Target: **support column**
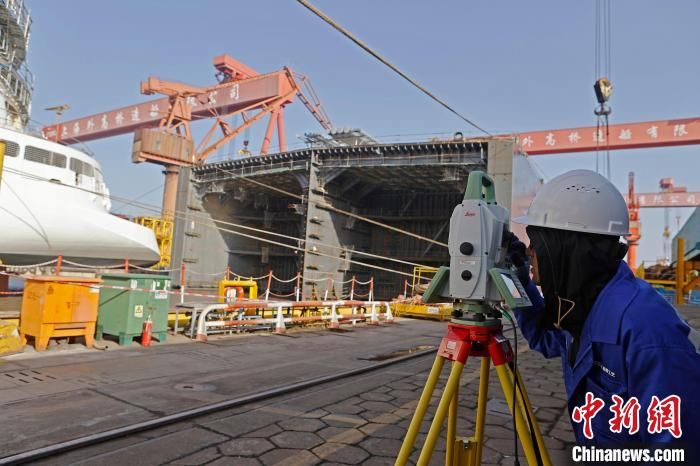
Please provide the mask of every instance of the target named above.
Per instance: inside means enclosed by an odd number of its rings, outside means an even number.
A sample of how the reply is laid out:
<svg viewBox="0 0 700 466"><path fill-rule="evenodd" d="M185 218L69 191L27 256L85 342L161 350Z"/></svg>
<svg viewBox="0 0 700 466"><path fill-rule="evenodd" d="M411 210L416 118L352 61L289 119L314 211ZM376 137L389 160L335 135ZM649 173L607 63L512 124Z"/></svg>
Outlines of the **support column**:
<svg viewBox="0 0 700 466"><path fill-rule="evenodd" d="M494 179L496 186L496 199L498 204L508 209L511 209L512 201L513 160L514 150L514 140L494 140L488 142L487 157L487 173Z"/></svg>
<svg viewBox="0 0 700 466"><path fill-rule="evenodd" d="M269 152L269 147L272 137L275 125L277 122L277 117L279 113L276 109L271 112L265 134L260 153L261 155L265 155Z"/></svg>
<svg viewBox="0 0 700 466"><path fill-rule="evenodd" d="M344 260L341 256L342 251L341 232L337 226L338 220L332 212L322 209L316 205L320 202L331 201L323 196L324 190L319 174L321 162L316 154L313 154L309 165L306 218L305 239L305 250L302 274L305 279L302 284L302 293L304 298L310 297L312 292L312 283L307 280L331 279L337 295L342 294L342 282L345 276L344 265ZM320 252L323 256L313 253ZM329 296L334 295L330 291ZM337 247L328 247L328 245Z"/></svg>
<svg viewBox="0 0 700 466"><path fill-rule="evenodd" d="M685 303L684 291L686 274L685 259L685 240L681 237L677 237L677 247L676 269L675 304L680 305Z"/></svg>
<svg viewBox="0 0 700 466"><path fill-rule="evenodd" d="M170 275L174 283L180 283L180 276L179 265L184 263L188 269L203 273L215 273L225 271L228 264L228 249L221 231L217 229L213 220L219 211L208 211L204 206L205 200L195 187L191 180L192 176L191 169L182 167L177 190L177 210L181 214L175 217L174 226L172 252L172 267L179 269ZM187 277L190 282L186 284L191 287L205 285L211 286L212 282L211 277L187 273ZM219 201L214 201L215 206Z"/></svg>
<svg viewBox="0 0 700 466"><path fill-rule="evenodd" d="M535 170L525 155L517 151L514 139L504 139L502 140L493 140L488 143L487 154L487 172L494 179L496 186L496 198L498 203L510 210L511 219L525 214L536 194L542 186L544 181ZM527 241L527 236L523 225L511 223L510 228L520 239Z"/></svg>
<svg viewBox="0 0 700 466"><path fill-rule="evenodd" d="M162 216L164 220L173 220L177 209L177 197L178 185L179 167L175 165L166 165L163 173L165 177L162 208Z"/></svg>
<svg viewBox="0 0 700 466"><path fill-rule="evenodd" d="M281 107L277 115L277 129L279 145L279 150L277 151L281 153L286 151L286 139L284 127L284 120L283 113L284 107Z"/></svg>

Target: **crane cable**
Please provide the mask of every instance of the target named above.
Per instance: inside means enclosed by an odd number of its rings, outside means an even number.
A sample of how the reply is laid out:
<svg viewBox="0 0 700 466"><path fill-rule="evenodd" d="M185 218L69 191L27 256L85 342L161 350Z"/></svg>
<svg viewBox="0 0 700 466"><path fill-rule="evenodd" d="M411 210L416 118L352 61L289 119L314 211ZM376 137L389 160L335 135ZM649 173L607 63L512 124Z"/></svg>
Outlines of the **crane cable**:
<svg viewBox="0 0 700 466"><path fill-rule="evenodd" d="M611 43L611 4L610 0L596 0L595 9L595 80L601 79L601 75L611 81L611 66L612 62ZM607 178L611 179L611 165L609 141L609 116L610 110L609 109L600 113L596 113L596 172L600 173L603 169ZM603 160L605 162L603 167L600 166L600 142L605 140L606 150ZM604 104L601 103L600 111L605 110ZM601 127L605 130L604 136Z"/></svg>
<svg viewBox="0 0 700 466"><path fill-rule="evenodd" d="M317 251L271 240L247 234L217 226L215 223L221 223L241 228L256 230L260 232L272 235L285 237L300 242L306 242L306 240L276 233L257 229L219 220L211 219L209 224L204 222L192 219L190 215L181 211L175 211L174 217L187 221L191 221L197 224L220 231L291 249L296 251L301 250L313 255L317 255L334 259L343 259L339 257ZM103 193L78 186L64 185L63 186L82 191L92 194L105 197L129 205L160 213L161 209L159 207L111 195L107 196ZM352 253L413 266L426 267L425 265L418 264L389 257L382 256L364 252L348 250ZM347 262L392 273L413 277L411 274L392 269L350 259L347 259ZM7 168L6 171L37 181L42 181L52 183L50 180L18 170ZM318 244L339 250L347 250L346 248L320 243Z"/></svg>
<svg viewBox="0 0 700 466"><path fill-rule="evenodd" d="M403 229L399 228L350 212L337 208L326 202L315 202L320 209L329 210L347 216L405 235L443 247L448 248L447 244ZM219 167L214 167L215 169L223 172L236 179L240 179L257 185L303 201L305 200L303 195L296 194L271 185L236 174L231 171L223 169Z"/></svg>
<svg viewBox="0 0 700 466"><path fill-rule="evenodd" d="M484 133L489 136L493 135L460 113L444 101L440 99L428 90L406 74L363 42L324 13L315 7L306 0L298 0L296 1L309 10L357 45L403 78L440 105L474 128Z"/></svg>

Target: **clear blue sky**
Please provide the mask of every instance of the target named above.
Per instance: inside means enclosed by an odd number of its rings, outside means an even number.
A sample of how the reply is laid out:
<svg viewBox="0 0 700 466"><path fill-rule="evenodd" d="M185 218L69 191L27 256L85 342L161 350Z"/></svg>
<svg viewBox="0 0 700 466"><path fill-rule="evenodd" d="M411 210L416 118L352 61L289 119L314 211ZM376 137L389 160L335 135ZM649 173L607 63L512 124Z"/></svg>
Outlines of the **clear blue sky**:
<svg viewBox="0 0 700 466"><path fill-rule="evenodd" d="M335 126L360 127L374 136L462 131L470 134L461 121L425 97L292 0L119 1L115 2L80 0L47 1L26 0L34 17L28 62L36 75L33 119L51 123L53 116L42 108L68 102L72 107L66 118L82 116L145 100L139 93L139 82L150 75L202 85L214 83L212 57L225 52L263 73L286 65L309 76ZM551 0L532 2L377 0L332 1L314 0L317 5L442 98L491 132L560 128L594 124L594 1L563 2ZM696 116L700 114L699 62L697 48L700 43L700 1L616 0L612 1L612 37L613 123ZM638 190L655 191L660 177L671 177L691 190L700 190L698 147L612 152L613 183L626 191L628 171L636 171ZM159 166L130 163L131 137L123 136L89 144L104 168L108 184L115 195L133 198L162 184ZM643 233L639 259L652 260L661 254L662 210L642 211ZM595 168L592 154L537 157L536 163L549 178L571 168ZM297 135L321 129L303 107L296 103L286 111L287 136L293 145ZM159 205L160 189L141 200ZM251 131L252 146L259 147L259 131Z"/></svg>

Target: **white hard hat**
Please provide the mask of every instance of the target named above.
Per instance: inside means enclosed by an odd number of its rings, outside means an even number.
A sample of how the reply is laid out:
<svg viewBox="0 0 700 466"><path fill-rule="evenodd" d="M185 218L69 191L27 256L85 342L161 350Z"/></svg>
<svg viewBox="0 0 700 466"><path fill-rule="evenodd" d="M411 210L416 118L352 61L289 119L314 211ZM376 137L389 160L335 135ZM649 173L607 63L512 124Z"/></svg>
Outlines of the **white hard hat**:
<svg viewBox="0 0 700 466"><path fill-rule="evenodd" d="M529 225L564 230L618 236L629 236L629 215L625 199L612 183L598 173L588 170L579 169L568 172L556 177L544 185L534 198L525 216L514 218L513 222Z"/></svg>

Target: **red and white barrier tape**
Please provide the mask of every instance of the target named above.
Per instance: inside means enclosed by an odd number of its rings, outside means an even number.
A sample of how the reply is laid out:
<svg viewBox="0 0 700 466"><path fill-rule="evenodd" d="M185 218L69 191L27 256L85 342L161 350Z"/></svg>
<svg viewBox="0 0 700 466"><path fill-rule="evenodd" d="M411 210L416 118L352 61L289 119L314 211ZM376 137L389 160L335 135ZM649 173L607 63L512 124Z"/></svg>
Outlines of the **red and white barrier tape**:
<svg viewBox="0 0 700 466"><path fill-rule="evenodd" d="M272 277L275 280L282 283L289 283L297 280L297 276L296 275L292 278L287 280L283 280L277 277L273 274Z"/></svg>

